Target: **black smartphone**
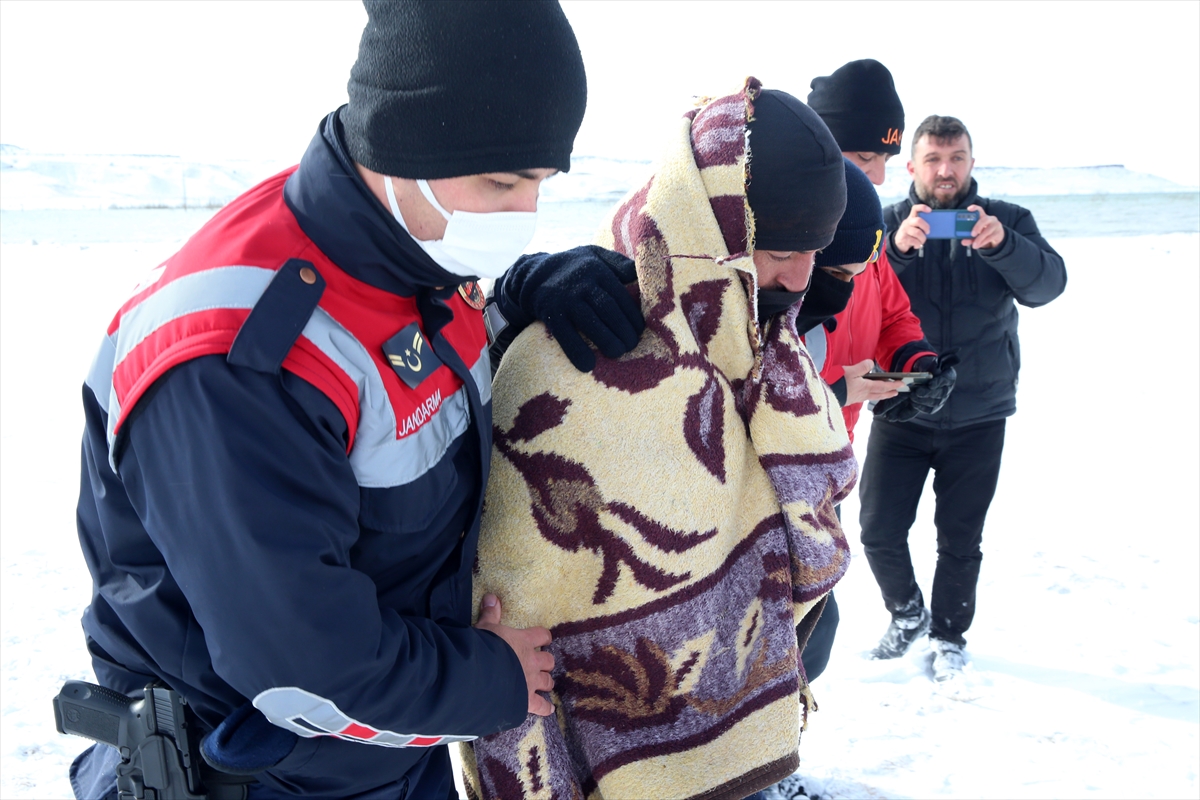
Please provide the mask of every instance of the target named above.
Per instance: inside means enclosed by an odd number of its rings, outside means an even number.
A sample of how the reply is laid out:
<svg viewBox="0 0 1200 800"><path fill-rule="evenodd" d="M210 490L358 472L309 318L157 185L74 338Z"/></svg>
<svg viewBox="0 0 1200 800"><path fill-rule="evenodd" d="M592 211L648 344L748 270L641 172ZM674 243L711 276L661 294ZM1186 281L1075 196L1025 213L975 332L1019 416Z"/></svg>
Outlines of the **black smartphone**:
<svg viewBox="0 0 1200 800"><path fill-rule="evenodd" d="M924 383L928 381L932 378L932 373L926 372L869 372L862 376L864 379L881 381L884 380L901 381L906 385Z"/></svg>
<svg viewBox="0 0 1200 800"><path fill-rule="evenodd" d="M918 212L918 216L929 223L930 229L926 239L960 239L971 238L973 228L979 219L979 211L949 210L938 210L927 212Z"/></svg>

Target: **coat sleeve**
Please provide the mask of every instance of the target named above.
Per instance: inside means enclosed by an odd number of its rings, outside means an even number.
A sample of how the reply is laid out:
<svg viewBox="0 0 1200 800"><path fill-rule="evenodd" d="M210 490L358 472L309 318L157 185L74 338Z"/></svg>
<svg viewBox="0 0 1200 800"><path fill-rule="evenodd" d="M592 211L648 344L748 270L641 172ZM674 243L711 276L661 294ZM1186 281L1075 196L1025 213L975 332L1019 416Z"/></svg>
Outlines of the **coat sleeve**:
<svg viewBox="0 0 1200 800"><path fill-rule="evenodd" d="M162 378L128 422L128 444L118 467L133 504L198 621L215 671L242 695L255 701L271 690L294 692L336 719L403 736L479 736L519 724L526 716L527 697L522 669L513 651L498 636L469 627L448 627L419 616L404 616L380 602L376 581L350 564L359 535L360 490L346 454L346 423L333 404L310 385L290 374L272 375L233 366L217 355L187 362Z"/></svg>
<svg viewBox="0 0 1200 800"><path fill-rule="evenodd" d="M984 262L997 271L1008 285L1019 303L1029 307L1038 307L1055 299L1064 291L1067 278L1063 259L1040 234L1031 212L1018 206L1008 206L1016 212L1009 221L1001 219L1005 226L1005 240L996 248L978 250Z"/></svg>
<svg viewBox="0 0 1200 800"><path fill-rule="evenodd" d="M911 205L908 201L903 201L883 210L887 232L885 252L888 258L891 269L897 275L901 274L908 268L914 264L918 257L918 249L914 248L907 253L900 253L894 243L895 234L899 226L908 215Z"/></svg>
<svg viewBox="0 0 1200 800"><path fill-rule="evenodd" d="M847 388L845 376L843 371L841 377L837 378L831 383L827 383L840 407L845 407L847 400Z"/></svg>
<svg viewBox="0 0 1200 800"><path fill-rule="evenodd" d="M887 254L883 253L876 267L879 283L879 296L882 317L879 337L875 357L877 363L888 366L893 371L911 371L914 360L925 355L936 355L925 338L919 320L912 312L909 298L890 265Z"/></svg>

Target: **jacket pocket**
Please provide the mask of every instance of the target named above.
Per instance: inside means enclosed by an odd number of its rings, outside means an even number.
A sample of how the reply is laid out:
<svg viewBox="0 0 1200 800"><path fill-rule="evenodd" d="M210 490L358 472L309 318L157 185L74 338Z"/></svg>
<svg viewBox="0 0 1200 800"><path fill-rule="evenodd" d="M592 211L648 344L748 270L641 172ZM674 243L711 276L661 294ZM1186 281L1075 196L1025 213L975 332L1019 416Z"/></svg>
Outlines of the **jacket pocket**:
<svg viewBox="0 0 1200 800"><path fill-rule="evenodd" d="M1019 343L1015 335L1010 332L1006 332L1005 337L1008 361L1010 373L1014 387L1017 386L1020 367L1020 356Z"/></svg>

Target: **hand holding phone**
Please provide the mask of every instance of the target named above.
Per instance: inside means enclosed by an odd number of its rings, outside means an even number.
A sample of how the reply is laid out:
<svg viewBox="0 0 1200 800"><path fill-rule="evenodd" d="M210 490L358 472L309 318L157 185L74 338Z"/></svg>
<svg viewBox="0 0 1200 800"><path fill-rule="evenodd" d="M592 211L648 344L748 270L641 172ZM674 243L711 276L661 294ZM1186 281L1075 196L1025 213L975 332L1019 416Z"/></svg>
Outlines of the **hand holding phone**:
<svg viewBox="0 0 1200 800"><path fill-rule="evenodd" d="M974 249L989 249L999 247L1005 239L1005 230L1003 224L995 217L987 214L985 210L979 205L970 205L967 210L976 212L979 216L979 220L972 230L971 238L965 240L964 244Z"/></svg>
<svg viewBox="0 0 1200 800"><path fill-rule="evenodd" d="M841 402L843 406L852 405L867 402L874 402L893 397L900 391L907 391L907 387L900 381L876 380L864 380L864 376L871 373L877 367L873 359L866 359L856 364L843 366L843 372L845 383L845 398Z"/></svg>
<svg viewBox="0 0 1200 800"><path fill-rule="evenodd" d="M929 206L922 204L915 204L911 209L909 215L900 224L895 233L891 235L891 243L899 253L906 253L924 246L929 228L929 223L922 219L920 215L931 210Z"/></svg>
<svg viewBox="0 0 1200 800"><path fill-rule="evenodd" d="M950 209L948 210L933 210L918 212L919 218L927 222L929 229L926 235L926 239L968 239L972 237L974 227L980 218L980 212L976 210L966 210Z"/></svg>

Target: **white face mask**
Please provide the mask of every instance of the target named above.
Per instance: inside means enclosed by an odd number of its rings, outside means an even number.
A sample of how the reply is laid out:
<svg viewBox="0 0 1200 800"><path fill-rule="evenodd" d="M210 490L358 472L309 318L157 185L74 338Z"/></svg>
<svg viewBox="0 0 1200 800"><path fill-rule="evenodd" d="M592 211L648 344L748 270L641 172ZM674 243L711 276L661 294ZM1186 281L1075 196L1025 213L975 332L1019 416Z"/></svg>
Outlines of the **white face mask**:
<svg viewBox="0 0 1200 800"><path fill-rule="evenodd" d="M440 266L457 276L498 279L507 271L530 243L535 235L537 216L536 212L503 212L477 213L462 211L448 212L439 204L426 180L417 180L418 187L429 202L448 221L443 239L426 241L412 238ZM398 207L391 178L385 177L385 189L392 213L401 226L411 234Z"/></svg>

